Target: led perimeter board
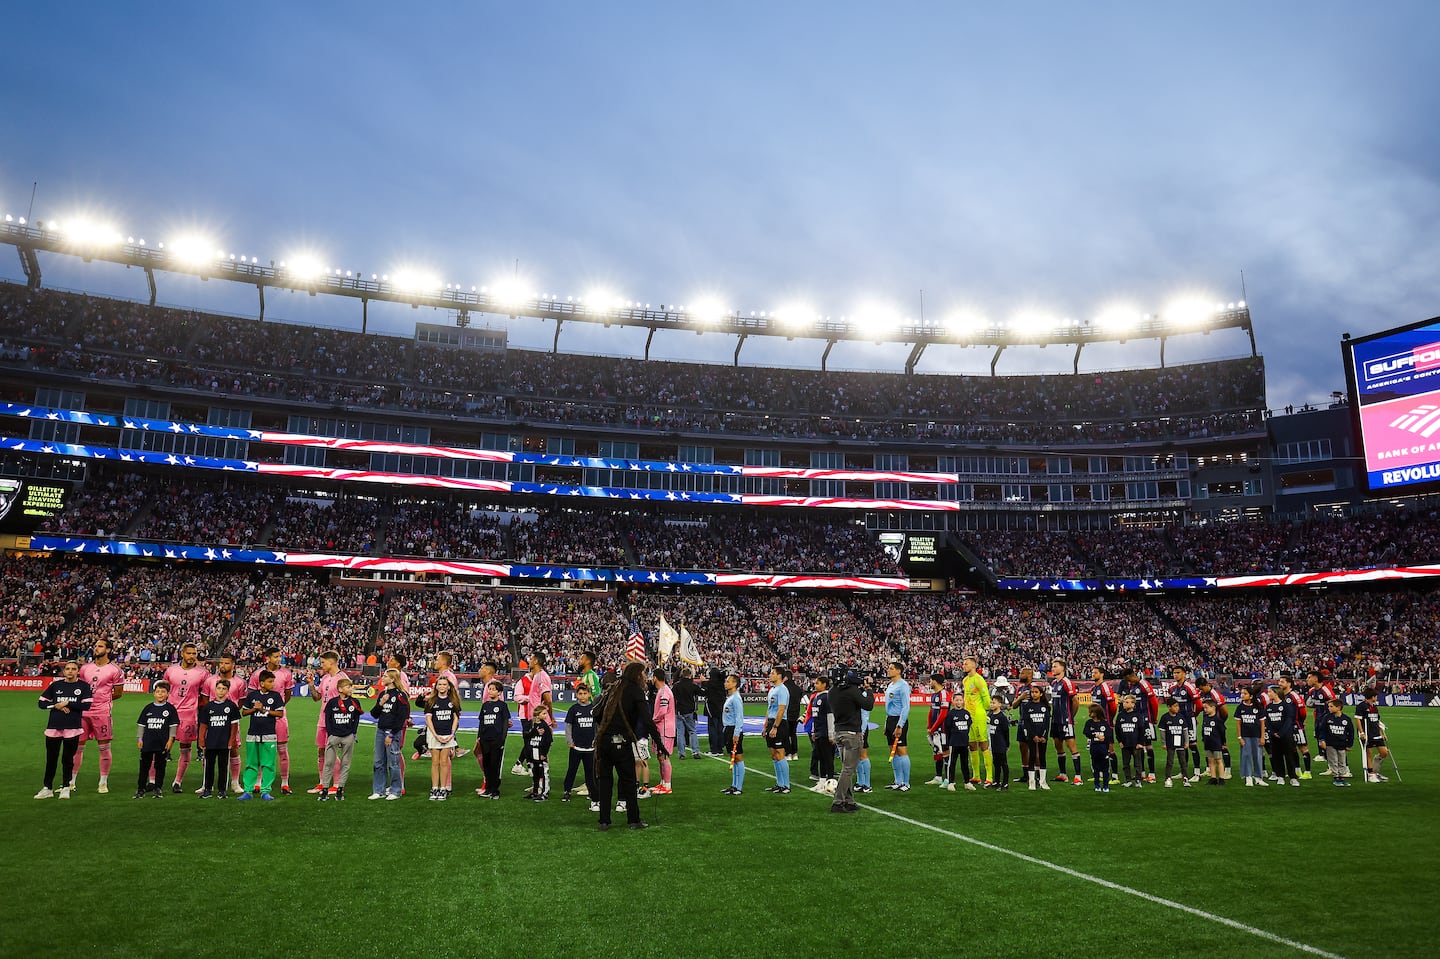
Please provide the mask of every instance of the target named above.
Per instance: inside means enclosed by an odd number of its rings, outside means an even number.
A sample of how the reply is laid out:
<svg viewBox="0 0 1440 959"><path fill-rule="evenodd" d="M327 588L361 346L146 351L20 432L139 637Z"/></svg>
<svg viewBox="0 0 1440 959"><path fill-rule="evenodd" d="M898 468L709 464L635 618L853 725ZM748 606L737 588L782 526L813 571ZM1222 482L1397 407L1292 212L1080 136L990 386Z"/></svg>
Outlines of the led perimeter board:
<svg viewBox="0 0 1440 959"><path fill-rule="evenodd" d="M1440 490L1440 316L1394 329L1341 342L1351 413L1363 463L1366 492L1372 495L1412 494Z"/></svg>

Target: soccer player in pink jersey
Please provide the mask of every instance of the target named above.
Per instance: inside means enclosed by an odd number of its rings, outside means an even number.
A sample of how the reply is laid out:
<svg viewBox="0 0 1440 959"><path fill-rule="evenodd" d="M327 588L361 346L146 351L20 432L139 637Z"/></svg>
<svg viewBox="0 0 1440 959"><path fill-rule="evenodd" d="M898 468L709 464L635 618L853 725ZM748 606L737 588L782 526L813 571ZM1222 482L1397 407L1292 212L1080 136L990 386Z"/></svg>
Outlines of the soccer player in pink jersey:
<svg viewBox="0 0 1440 959"><path fill-rule="evenodd" d="M238 706L242 703L247 693L246 683L236 671L234 656L227 652L219 657L217 673L205 679L203 692L208 702L214 702L217 698L215 688L218 682L223 680L229 683L227 697ZM231 783L230 791L237 794L240 790L240 772L243 766L243 740L239 733L239 724L233 727L230 745L229 775Z"/></svg>
<svg viewBox="0 0 1440 959"><path fill-rule="evenodd" d="M272 689L281 696L284 703L289 705L294 685L294 676L291 670L280 665L282 660L281 651L276 647L269 647L263 651L262 667L251 674L248 688L253 691L260 690L259 677L261 673L267 671L273 674L274 681ZM292 794L288 779L290 764L288 748L289 730L287 717L283 712L276 720L277 765L281 780L281 792L286 795Z"/></svg>
<svg viewBox="0 0 1440 959"><path fill-rule="evenodd" d="M308 672L311 699L321 704L321 709L317 719L316 741L317 749L317 778L324 780L324 758L328 739L324 719L324 705L337 696L340 681L350 679L339 667L339 652L332 650L321 652L321 670L318 675L313 669ZM323 785L317 782L317 786L307 790L308 794L317 794L323 791Z"/></svg>
<svg viewBox="0 0 1440 959"><path fill-rule="evenodd" d="M163 677L171 686L170 701L181 718L176 738L180 746L180 755L171 792L178 793L183 792L183 780L191 760L192 747L198 738L199 723L198 714L200 706L207 701L204 696L204 684L209 675L208 670L198 662L196 645L190 641L182 645L180 662L168 667ZM157 790L162 785L157 783Z"/></svg>
<svg viewBox="0 0 1440 959"><path fill-rule="evenodd" d="M124 672L112 660L112 646L108 639L98 638L93 647L94 661L80 667L79 678L90 685L93 697L92 705L83 715L81 736L73 767L77 776L81 768L86 742L93 739L98 742L99 758L99 776L98 793L108 793L108 777L112 762L111 742L113 738L112 701L122 696L124 691Z"/></svg>

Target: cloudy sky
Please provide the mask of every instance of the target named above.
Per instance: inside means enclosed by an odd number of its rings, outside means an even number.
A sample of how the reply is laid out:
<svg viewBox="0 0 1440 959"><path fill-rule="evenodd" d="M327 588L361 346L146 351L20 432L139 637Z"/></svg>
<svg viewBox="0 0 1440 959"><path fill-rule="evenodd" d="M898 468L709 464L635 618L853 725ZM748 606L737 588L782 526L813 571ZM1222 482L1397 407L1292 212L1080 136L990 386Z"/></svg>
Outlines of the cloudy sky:
<svg viewBox="0 0 1440 959"><path fill-rule="evenodd" d="M1119 300L1154 313L1180 293L1238 301L1243 270L1274 406L1325 399L1342 385L1338 339L1440 314L1440 78L1432 39L1440 34L1440 4L1389 0L1385 3L1023 4L1024 13L978 4L237 4L141 14L119 4L82 8L32 2L7 11L0 74L7 142L0 156L0 213L24 214L37 180L34 219L96 217L152 242L199 232L227 249L278 261L308 250L329 264L376 273L417 266L470 286L518 272L538 290L580 295L596 287L659 304L715 297L747 311L800 302L836 316L873 302L935 317L966 307L1001 320L1027 309L1086 317ZM142 297L142 274L46 257L48 284ZM161 301L253 314L253 291L161 276ZM274 294L269 316L357 327L359 305ZM638 354L644 333L565 327L562 349ZM823 343L746 343L742 361L817 366ZM657 336L654 355L729 361L733 339ZM1249 343L1236 331L1169 344L1170 360L1243 355ZM856 343L835 348L831 367L900 369L905 351ZM1084 369L1156 363L1155 343L1086 350ZM987 370L987 351L931 348L921 370ZM1069 368L1069 350L1007 352L1001 370ZM417 319L449 322L443 314L372 310L372 325L407 334ZM553 324L508 320L512 344L549 346ZM0 258L0 277L22 276L12 252Z"/></svg>

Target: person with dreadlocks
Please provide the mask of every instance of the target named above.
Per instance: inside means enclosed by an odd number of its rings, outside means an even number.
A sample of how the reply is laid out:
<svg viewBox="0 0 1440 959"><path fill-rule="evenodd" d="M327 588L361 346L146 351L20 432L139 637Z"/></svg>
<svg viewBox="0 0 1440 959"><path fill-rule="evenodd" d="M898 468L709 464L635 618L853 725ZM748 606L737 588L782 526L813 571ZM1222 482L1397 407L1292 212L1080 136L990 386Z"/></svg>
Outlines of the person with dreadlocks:
<svg viewBox="0 0 1440 959"><path fill-rule="evenodd" d="M641 663L631 662L625 666L619 681L607 688L595 710L599 717L596 726L596 773L598 792L599 817L598 830L607 832L611 825L611 798L617 777L619 797L626 805L629 829L643 829L648 827L640 818L635 765L640 756L638 749L639 731L644 729L647 700L645 692L645 668Z"/></svg>

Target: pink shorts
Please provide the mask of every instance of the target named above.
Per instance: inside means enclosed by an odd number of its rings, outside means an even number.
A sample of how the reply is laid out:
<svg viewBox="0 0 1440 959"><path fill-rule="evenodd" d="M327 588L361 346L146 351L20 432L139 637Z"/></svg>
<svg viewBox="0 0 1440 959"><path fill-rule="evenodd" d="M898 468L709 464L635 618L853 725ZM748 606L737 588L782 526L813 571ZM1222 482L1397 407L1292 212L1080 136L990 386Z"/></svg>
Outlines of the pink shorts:
<svg viewBox="0 0 1440 959"><path fill-rule="evenodd" d="M289 736L289 730L288 721L285 717L281 717L276 720L276 743L283 745L288 744Z"/></svg>
<svg viewBox="0 0 1440 959"><path fill-rule="evenodd" d="M102 742L107 742L113 740L113 727L112 718L109 714L92 716L86 713L82 718L82 741L95 740Z"/></svg>
<svg viewBox="0 0 1440 959"><path fill-rule="evenodd" d="M323 725L317 727L316 736L316 745L318 749L324 749L328 741L328 735Z"/></svg>
<svg viewBox="0 0 1440 959"><path fill-rule="evenodd" d="M181 713L176 738L177 743L184 744L192 744L197 740L199 731L198 714L189 714Z"/></svg>

